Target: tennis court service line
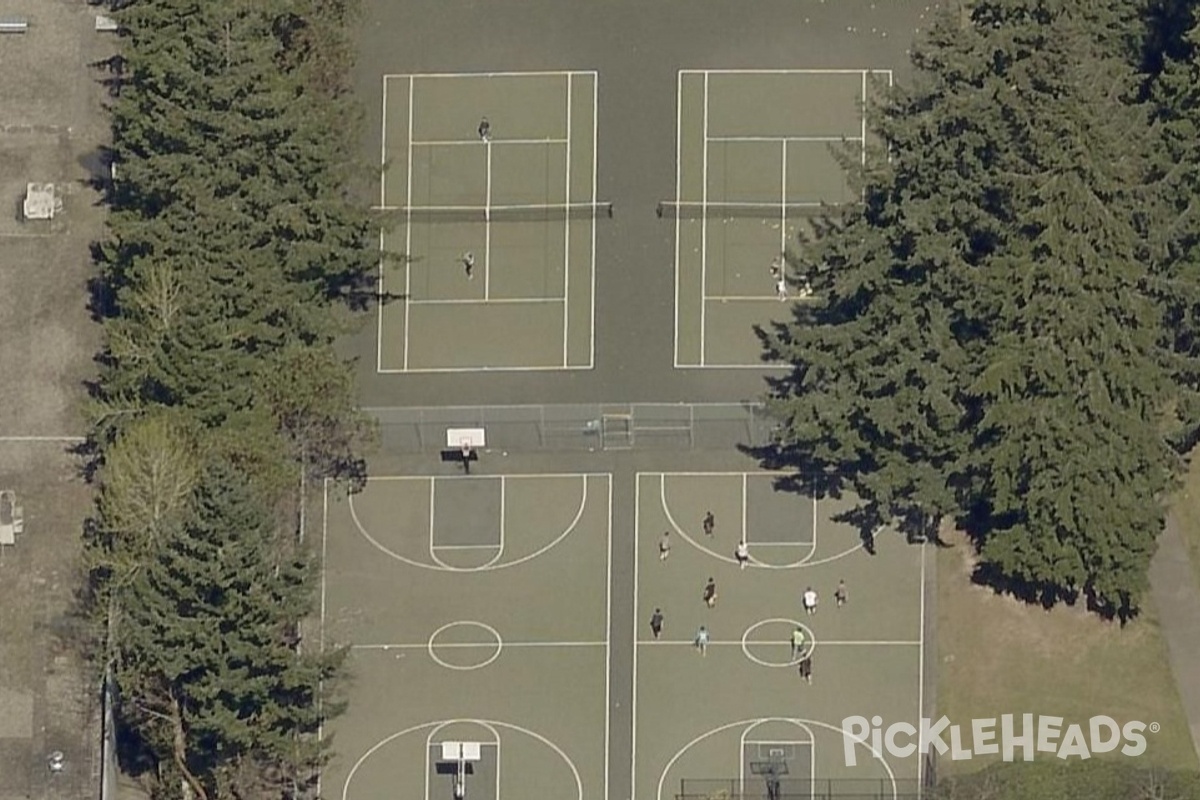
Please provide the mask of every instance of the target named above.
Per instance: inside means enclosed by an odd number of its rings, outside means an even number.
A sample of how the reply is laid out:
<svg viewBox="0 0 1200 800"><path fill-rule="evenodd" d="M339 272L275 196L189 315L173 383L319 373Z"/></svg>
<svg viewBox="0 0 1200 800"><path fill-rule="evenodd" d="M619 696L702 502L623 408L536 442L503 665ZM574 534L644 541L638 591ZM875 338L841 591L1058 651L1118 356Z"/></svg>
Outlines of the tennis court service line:
<svg viewBox="0 0 1200 800"><path fill-rule="evenodd" d="M568 74L596 75L594 70L536 70L534 71L489 71L445 73L423 73L413 74L407 73L385 74L383 78L409 78L413 77L439 79L506 77L556 77Z"/></svg>
<svg viewBox="0 0 1200 800"><path fill-rule="evenodd" d="M418 140L412 143L417 147L473 146L478 146L481 142L477 138L473 139L449 140ZM569 139L549 137L545 138L509 139L497 139L497 143L505 145L522 145L567 144Z"/></svg>
<svg viewBox="0 0 1200 800"><path fill-rule="evenodd" d="M770 143L784 142L789 143L839 143L845 141L853 142L862 140L858 136L763 136L734 135L730 136L712 136L709 141L721 143L763 142Z"/></svg>

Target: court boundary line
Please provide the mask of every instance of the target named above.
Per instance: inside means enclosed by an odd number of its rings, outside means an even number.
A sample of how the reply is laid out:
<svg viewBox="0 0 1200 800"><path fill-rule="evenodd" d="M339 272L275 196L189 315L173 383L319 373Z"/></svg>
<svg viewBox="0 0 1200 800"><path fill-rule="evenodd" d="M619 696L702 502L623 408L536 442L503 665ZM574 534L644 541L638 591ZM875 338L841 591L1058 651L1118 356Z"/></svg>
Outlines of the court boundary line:
<svg viewBox="0 0 1200 800"><path fill-rule="evenodd" d="M707 205L707 188L708 142L713 141L783 141L784 199L786 204L786 148L789 141L859 142L861 164L866 165L866 153L868 76L887 75L889 87L894 86L894 69L809 68L805 69L680 69L677 76L677 99L676 200L680 199L682 163L682 88L685 75L702 75L704 79L703 146L701 236L701 279L699 363L680 363L680 279L682 258L680 252L680 207L676 207L675 292L674 369L786 370L790 366L783 362L742 363L738 364L712 364L707 361L707 305L711 300L764 303L779 300L768 295L746 297L709 296L707 292L707 213L703 210ZM709 137L708 130L709 79L713 75L744 75L861 75L861 100L859 136L827 137ZM780 232L782 252L787 250L786 210ZM791 302L810 302L816 298L788 297Z"/></svg>
<svg viewBox="0 0 1200 800"><path fill-rule="evenodd" d="M630 789L629 798L636 798L637 772L636 765L638 721L637 716L637 704L639 692L638 675L638 653L640 642L639 632L640 618L640 560L641 546L640 542L641 502L640 492L641 484L640 473L634 473L634 518L633 597L633 636L631 682L631 718Z"/></svg>
<svg viewBox="0 0 1200 800"><path fill-rule="evenodd" d="M597 227L593 219L591 229L591 327L589 331L589 351L586 364L570 365L568 308L569 256L564 260L564 293L562 298L508 299L493 301L490 297L490 220L485 220L484 275L484 302L563 302L564 355L561 365L485 365L412 368L409 355L411 307L415 305L456 304L460 301L411 301L411 261L405 267L403 354L400 367L383 367L383 303L378 310L376 375L499 372L534 372L591 370L595 369L596 259ZM564 77L567 82L567 138L504 140L503 144L525 145L544 144L566 144L568 148L566 170L567 191L570 196L570 164L572 89L575 76L591 78L593 100L592 205L596 205L598 164L598 70L534 70L529 71L436 72L420 73L386 73L382 76L384 103L381 128L381 158L386 165L386 102L388 81L407 79L409 86L409 106L407 156L406 232L405 257L411 255L413 148L418 146L474 144L473 140L433 140L415 141L412 137L416 79L526 77ZM491 206L491 142L487 141L487 206ZM380 266L379 289L383 288L383 257L385 238L382 229L380 235ZM380 208L386 207L385 178L381 176ZM570 247L570 217L563 222L567 231L566 252Z"/></svg>
<svg viewBox="0 0 1200 800"><path fill-rule="evenodd" d="M404 256L406 260L404 301L405 305L405 319L404 319L402 368L406 371L409 365L410 335L410 324L411 312L407 303L411 296L412 240L412 211L405 212L405 252ZM413 163L413 147L412 143L414 119L415 85L414 77L410 76L408 80L408 109L407 132L408 140L407 147L406 182L406 207L410 209L412 205ZM382 359L382 343L380 351Z"/></svg>
<svg viewBox="0 0 1200 800"><path fill-rule="evenodd" d="M681 259L680 250L681 208L677 205L675 211L674 238L674 298L673 355L674 367L678 369L680 360L680 309ZM681 70L677 75L677 122L675 198L681 198L682 178L682 132L683 74Z"/></svg>
<svg viewBox="0 0 1200 800"><path fill-rule="evenodd" d="M823 647L828 646L858 646L881 647L916 647L922 644L919 640L836 640L814 639L816 643ZM680 646L695 647L695 639L670 640L666 639L639 639L637 644L642 645L665 646L671 647ZM746 643L741 640L709 640L708 647L743 647ZM776 620L760 620L756 625ZM792 666L789 664L780 666Z"/></svg>
<svg viewBox="0 0 1200 800"><path fill-rule="evenodd" d="M597 232L596 220L592 219L591 224L591 254L590 277L591 288L590 305L590 321L588 361L585 369L593 369L595 364L596 308L596 275L597 271L596 260ZM599 123L598 108L599 80L597 72L590 72L592 83L593 109L592 126L592 151L591 200L594 208L598 198L598 131Z"/></svg>
<svg viewBox="0 0 1200 800"><path fill-rule="evenodd" d="M604 791L603 797L608 799L611 762L610 750L612 709L611 696L612 648L612 532L613 506L613 483L611 478L608 482L607 537L606 560L605 616L605 690L603 783Z"/></svg>
<svg viewBox="0 0 1200 800"><path fill-rule="evenodd" d="M702 367L706 365L707 345L706 311L708 295L707 290L707 249L708 227L707 213L708 197L709 125L709 74L705 72L703 82L703 106L702 127L703 143L702 147L701 194L701 265L700 288L701 297L700 312L700 351L699 360Z"/></svg>
<svg viewBox="0 0 1200 800"><path fill-rule="evenodd" d="M597 75L597 70L534 70L530 71L496 71L413 73L388 73L383 75L384 79L407 78L415 77L440 79L455 78L527 77L560 77L568 74L581 75Z"/></svg>
<svg viewBox="0 0 1200 800"><path fill-rule="evenodd" d="M5 435L0 437L0 443L79 443L88 441L86 436L57 435Z"/></svg>
<svg viewBox="0 0 1200 800"><path fill-rule="evenodd" d="M485 154L485 208L483 268L484 276L484 295L483 300L486 302L490 300L490 271L491 229L492 224L490 210L492 203L492 172L493 152L491 139L487 136L484 140Z"/></svg>
<svg viewBox="0 0 1200 800"><path fill-rule="evenodd" d="M928 552L928 544L922 544L920 551L920 592L919 615L918 686L917 719L921 719L925 712L924 703L925 642L926 608L925 598L926 592L926 563ZM919 757L917 769L918 787L918 797L923 796L924 778L924 757ZM920 755L920 745L924 744L918 736L918 752Z"/></svg>
<svg viewBox="0 0 1200 800"><path fill-rule="evenodd" d="M380 206L386 206L387 143L388 81L385 76L382 81L381 132L380 151ZM381 224L379 232L379 254L377 284L377 295L382 299L385 288L385 263L386 243L385 228ZM383 302L379 302L377 312L376 371L382 369L383 335Z"/></svg>
<svg viewBox="0 0 1200 800"><path fill-rule="evenodd" d="M486 304L492 305L501 304L514 304L518 303L525 304L554 303L563 302L563 298L550 297L540 298L498 298L476 299L467 298L457 299L411 300L408 305L459 305Z"/></svg>
<svg viewBox="0 0 1200 800"><path fill-rule="evenodd" d="M564 273L562 327L563 353L562 364L565 369L569 361L569 313L570 265L570 229L570 214L565 214L564 219ZM573 78L568 72L566 76L566 132L565 183L565 201L570 204L571 194L571 164L572 108Z"/></svg>

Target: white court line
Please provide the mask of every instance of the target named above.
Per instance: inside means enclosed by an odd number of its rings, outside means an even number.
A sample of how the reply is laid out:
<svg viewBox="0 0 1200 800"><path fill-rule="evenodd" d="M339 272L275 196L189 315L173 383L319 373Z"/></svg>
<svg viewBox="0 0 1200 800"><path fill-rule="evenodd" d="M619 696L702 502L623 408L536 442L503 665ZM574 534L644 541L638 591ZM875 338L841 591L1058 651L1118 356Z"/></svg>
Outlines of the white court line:
<svg viewBox="0 0 1200 800"><path fill-rule="evenodd" d="M817 529L819 517L818 510L818 501L814 493L812 500L813 509L812 518L812 529L813 533L812 538L812 551L815 555L818 533Z"/></svg>
<svg viewBox="0 0 1200 800"><path fill-rule="evenodd" d="M675 198L677 203L675 217L675 255L674 264L675 280L674 325L673 329L674 345L674 367L679 369L680 363L679 341L680 329L679 313L680 305L680 231L681 209L678 203L681 199L681 181L682 163L681 159L682 139L682 101L683 71L677 74L677 131L676 154L676 185Z"/></svg>
<svg viewBox="0 0 1200 800"><path fill-rule="evenodd" d="M913 647L920 646L922 642L907 640L832 640L818 639L817 644L822 647L829 646L908 646ZM642 639L638 638L637 644L642 645L683 647L695 647L695 641L691 639L684 640ZM742 640L712 641L708 643L708 647L742 647L746 644ZM505 648L509 646L506 641ZM474 646L486 646L482 644Z"/></svg>
<svg viewBox="0 0 1200 800"><path fill-rule="evenodd" d="M564 216L564 277L562 326L563 354L563 367L569 365L569 313L570 307L569 298L570 276L570 213ZM566 75L566 153L565 176L565 200L569 203L571 199L571 169L572 93L573 87L571 75Z"/></svg>
<svg viewBox="0 0 1200 800"><path fill-rule="evenodd" d="M498 545L494 544L480 545L444 545L436 544L431 546L437 550L473 550L482 549L493 550L498 547L502 547L502 544Z"/></svg>
<svg viewBox="0 0 1200 800"><path fill-rule="evenodd" d="M781 255L780 264L780 274L786 281L786 265L783 258L787 248L787 229L788 177L787 173L788 153L788 141L784 140L781 144L781 200L780 219L781 223L780 232L780 251Z"/></svg>
<svg viewBox="0 0 1200 800"><path fill-rule="evenodd" d="M587 647L602 647L607 646L607 641L510 642L505 640L503 644L503 649L516 648L564 648ZM426 650L429 646L428 642L424 643L385 643L355 644L350 646L352 650L382 651L393 650ZM459 649L486 648L494 650L496 646L495 642L468 643L439 643L435 646L439 649Z"/></svg>
<svg viewBox="0 0 1200 800"><path fill-rule="evenodd" d="M862 106L860 111L861 121L861 133L860 162L861 166L865 169L867 161L866 141L867 127L868 80L868 73L864 71L862 77L861 85L862 99ZM865 185L860 191L860 202L865 202L866 194Z"/></svg>
<svg viewBox="0 0 1200 800"><path fill-rule="evenodd" d="M748 478L747 474L743 473L741 483L741 532L742 540L748 542L748 533L747 522L748 504L747 500L748 488Z"/></svg>
<svg viewBox="0 0 1200 800"><path fill-rule="evenodd" d="M609 798L610 750L611 710L612 622L612 527L613 490L611 477L608 484L607 529L606 598L605 655L605 699L604 748L604 797Z"/></svg>
<svg viewBox="0 0 1200 800"><path fill-rule="evenodd" d="M476 78L501 77L556 77L568 74L585 75L596 75L594 70L536 70L526 72L512 71L468 72L446 73L412 73L386 74L384 78L405 77L411 78L415 77L435 79Z"/></svg>
<svg viewBox="0 0 1200 800"><path fill-rule="evenodd" d="M838 74L853 75L867 72L871 70L857 69L708 69L700 70L692 69L682 71L691 74L720 75L761 74Z"/></svg>
<svg viewBox="0 0 1200 800"><path fill-rule="evenodd" d="M761 136L739 135L737 136L716 136L710 137L710 141L717 142L731 142L735 143L742 142L764 142L773 143L777 142L792 143L840 143L844 141L859 141L859 136Z"/></svg>
<svg viewBox="0 0 1200 800"><path fill-rule="evenodd" d="M326 478L323 482L323 504L322 527L321 563L318 636L319 652L323 654L325 650L325 631L327 584L327 566L328 500L328 490L330 479ZM320 680L318 686L317 701L319 718L318 723L318 742L324 741L324 720L323 713L324 681ZM317 796L321 797L321 770L318 770L317 781Z"/></svg>
<svg viewBox="0 0 1200 800"><path fill-rule="evenodd" d="M435 504L436 486L436 478L429 480L429 545L430 555L434 563L441 564L434 553Z"/></svg>
<svg viewBox="0 0 1200 800"><path fill-rule="evenodd" d="M637 797L636 788L637 720L638 682L637 678L640 613L639 606L640 566L640 515L641 509L640 490L642 479L642 472L635 475L634 526L634 539L635 549L633 561L633 637L631 682L632 694L630 711L632 720L630 760L631 780L629 798Z"/></svg>
<svg viewBox="0 0 1200 800"><path fill-rule="evenodd" d="M924 715L923 698L925 651L924 637L925 627L926 560L927 554L927 546L923 543L920 550L921 558L919 611L918 696L917 720L921 719ZM924 758L918 758L917 778L919 787L923 786L923 780ZM918 752L924 743L918 740Z"/></svg>
<svg viewBox="0 0 1200 800"><path fill-rule="evenodd" d="M713 295L706 297L706 302L772 302L779 305L779 299L773 295ZM789 296L788 301L794 303L815 302L819 298L813 297L805 298ZM759 367L761 365L746 365L749 366Z"/></svg>
<svg viewBox="0 0 1200 800"><path fill-rule="evenodd" d="M391 368L379 370L377 374L409 374L413 375L426 374L449 373L514 372L575 371L589 370L594 367L587 365L564 367L558 365L534 366L498 366L482 364L476 366L454 367L433 367ZM785 365L780 365L772 368L781 368Z"/></svg>
<svg viewBox="0 0 1200 800"><path fill-rule="evenodd" d="M407 149L406 192L406 207L411 208L412 204L413 162L413 152L412 141L414 121L414 107L415 85L414 80L410 75L408 91ZM406 257L404 303L411 297L412 214L409 210L406 214L406 243L404 257ZM407 371L409 360L409 348L410 310L406 305L404 314L403 349L402 369Z"/></svg>
<svg viewBox="0 0 1200 800"><path fill-rule="evenodd" d="M591 299L588 364L586 368L591 369L594 365L595 360L596 302L596 261L597 227L594 219L591 224L591 254L590 263ZM598 90L598 73L580 73L581 74L590 74L592 78L593 107L592 128L593 137L592 144L592 171L591 182L592 190L591 201L594 209L598 195Z"/></svg>
<svg viewBox="0 0 1200 800"><path fill-rule="evenodd" d="M379 206L388 205L388 79L383 78L383 115L379 122ZM377 315L376 332L376 373L383 369L383 302L380 302ZM385 238L383 225L379 225L379 276L376 286L379 296L383 298L383 275L384 247ZM411 163L408 169L412 169ZM408 270L407 264L404 269Z"/></svg>
<svg viewBox="0 0 1200 800"><path fill-rule="evenodd" d="M12 436L0 436L0 442L13 443L39 443L84 442L88 439L82 436L56 436L14 435Z"/></svg>
<svg viewBox="0 0 1200 800"><path fill-rule="evenodd" d="M796 546L807 547L815 549L815 541L755 541L753 544L760 547L781 547Z"/></svg>
<svg viewBox="0 0 1200 800"><path fill-rule="evenodd" d="M413 142L414 147L474 146L479 145L479 139L446 140L420 140ZM513 145L535 145L558 144L568 144L568 139L548 137L539 139L502 139L495 143L506 146Z"/></svg>
<svg viewBox="0 0 1200 800"><path fill-rule="evenodd" d="M677 364L676 369L693 370L779 370L792 369L791 365L781 362L767 362L760 364L730 364L720 363L698 364Z"/></svg>
<svg viewBox="0 0 1200 800"><path fill-rule="evenodd" d="M491 217L490 212L485 214L485 235L483 269L484 273L484 300L490 300L490 253L491 231ZM490 209L492 202L492 146L490 138L484 141L486 156L486 183L485 208Z"/></svg>
<svg viewBox="0 0 1200 800"><path fill-rule="evenodd" d="M708 190L707 174L709 137L709 74L705 71L703 87L703 119L702 128L703 134L702 161L701 238L701 280L700 335L700 366L705 366L706 356L706 315L707 285L707 212Z"/></svg>
<svg viewBox="0 0 1200 800"><path fill-rule="evenodd" d="M480 305L524 303L561 303L565 299L556 297L540 298L524 298L496 298L484 300L474 299L450 299L416 300L411 301L409 305Z"/></svg>
<svg viewBox="0 0 1200 800"><path fill-rule="evenodd" d="M506 476L500 475L500 497L499 501L500 505L499 512L499 544L500 554L503 554L505 543L506 515L506 501L507 491Z"/></svg>
<svg viewBox="0 0 1200 800"><path fill-rule="evenodd" d="M482 475L460 476L434 475L380 475L367 477L367 482L398 481L452 481L460 484L463 480L494 481L503 478L508 480L556 478L598 478L607 476L611 473L597 472L569 473L506 473L502 475ZM379 410L364 408L363 411Z"/></svg>

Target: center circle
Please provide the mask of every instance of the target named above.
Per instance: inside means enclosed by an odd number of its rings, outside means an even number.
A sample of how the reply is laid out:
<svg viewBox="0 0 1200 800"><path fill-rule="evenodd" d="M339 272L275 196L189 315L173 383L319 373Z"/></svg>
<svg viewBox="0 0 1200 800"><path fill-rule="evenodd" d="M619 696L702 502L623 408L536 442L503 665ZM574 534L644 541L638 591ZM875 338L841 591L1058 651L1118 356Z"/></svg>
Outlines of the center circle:
<svg viewBox="0 0 1200 800"><path fill-rule="evenodd" d="M741 647L744 655L755 664L770 668L789 668L799 665L800 659L791 657L791 635L798 628L804 633L804 654L811 654L815 648L816 640L811 629L800 621L787 618L769 618L753 624L746 629L741 640ZM780 635L760 644L770 644L780 648L786 648L789 657L785 660L768 660L757 656L751 652L751 637L754 631L768 625L777 625L780 629Z"/></svg>
<svg viewBox="0 0 1200 800"><path fill-rule="evenodd" d="M427 645L429 656L436 663L445 668L460 671L470 671L486 667L498 658L502 650L502 639L498 631L491 626L481 622L469 620L459 620L441 626L430 635ZM472 652L478 649L484 649L486 657L476 663L455 664L437 654L437 648L448 650L461 650ZM488 639L495 641L486 643L480 642L476 630L482 630ZM440 644L436 642L439 636L452 640Z"/></svg>

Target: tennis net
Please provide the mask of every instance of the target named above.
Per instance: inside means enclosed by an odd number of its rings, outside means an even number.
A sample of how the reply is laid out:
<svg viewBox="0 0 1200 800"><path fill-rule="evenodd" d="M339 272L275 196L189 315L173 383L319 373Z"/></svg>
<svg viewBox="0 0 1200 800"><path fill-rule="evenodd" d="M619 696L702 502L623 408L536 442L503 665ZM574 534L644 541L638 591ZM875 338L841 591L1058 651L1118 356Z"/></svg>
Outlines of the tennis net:
<svg viewBox="0 0 1200 800"><path fill-rule="evenodd" d="M555 222L574 219L612 218L614 205L610 202L592 203L467 206L429 206L385 207L379 209L403 219L426 222Z"/></svg>
<svg viewBox="0 0 1200 800"><path fill-rule="evenodd" d="M726 219L739 218L762 219L777 219L816 218L836 216L847 206L834 204L816 203L790 203L718 202L714 203L664 201L657 204L656 213L658 217L689 219Z"/></svg>

